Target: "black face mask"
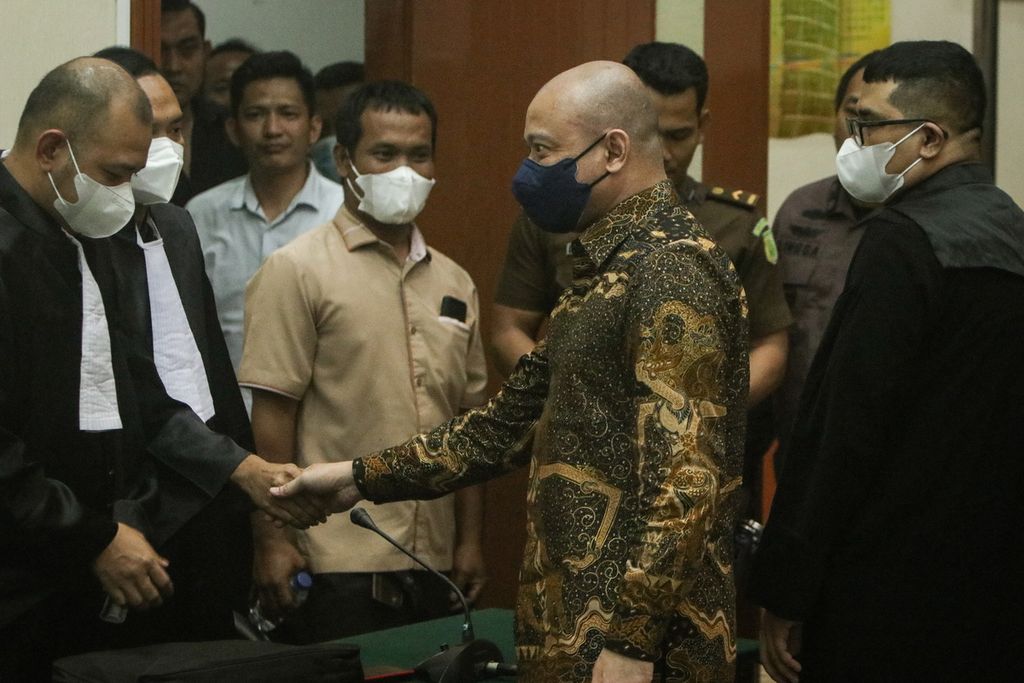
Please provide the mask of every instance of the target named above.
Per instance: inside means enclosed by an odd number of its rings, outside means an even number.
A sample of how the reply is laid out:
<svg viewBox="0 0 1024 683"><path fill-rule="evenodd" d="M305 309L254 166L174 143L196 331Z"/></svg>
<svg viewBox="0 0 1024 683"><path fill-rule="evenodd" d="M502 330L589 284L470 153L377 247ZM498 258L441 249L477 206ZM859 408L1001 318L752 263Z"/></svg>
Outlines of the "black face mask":
<svg viewBox="0 0 1024 683"><path fill-rule="evenodd" d="M575 157L568 157L546 166L529 159L524 159L512 181L512 192L530 219L543 230L554 233L566 233L576 230L583 211L589 199L593 186L608 176L608 171L592 183L581 183L576 180L577 162L605 138L608 133L604 133Z"/></svg>

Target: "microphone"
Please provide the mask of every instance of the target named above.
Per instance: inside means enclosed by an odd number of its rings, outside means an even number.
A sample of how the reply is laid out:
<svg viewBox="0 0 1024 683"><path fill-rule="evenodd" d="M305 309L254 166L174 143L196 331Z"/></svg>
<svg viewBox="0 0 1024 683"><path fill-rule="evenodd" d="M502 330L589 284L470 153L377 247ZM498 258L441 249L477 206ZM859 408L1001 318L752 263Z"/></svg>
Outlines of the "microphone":
<svg viewBox="0 0 1024 683"><path fill-rule="evenodd" d="M503 657L497 646L487 640L476 640L474 633L469 605L463 593L456 584L443 574L429 566L409 551L376 525L365 508L359 507L351 509L350 520L356 525L374 532L415 562L446 583L457 595L463 608L464 618L460 645L454 647L442 646L439 652L420 663L416 668L417 673L426 676L431 683L470 683L484 676L494 676L495 670L486 670L487 665L495 665L503 663Z"/></svg>
<svg viewBox="0 0 1024 683"><path fill-rule="evenodd" d="M480 666L479 671L484 677L509 676L518 676L518 670L517 665L504 663L495 661L490 661Z"/></svg>
<svg viewBox="0 0 1024 683"><path fill-rule="evenodd" d="M379 535L404 554L431 573L449 585L458 597L461 603L464 615L464 620L461 639L463 643L467 643L475 639L469 607L464 595L457 585L442 573L432 568L407 550L389 535L378 527L364 507L353 508L350 514L350 519L354 524L372 531Z"/></svg>

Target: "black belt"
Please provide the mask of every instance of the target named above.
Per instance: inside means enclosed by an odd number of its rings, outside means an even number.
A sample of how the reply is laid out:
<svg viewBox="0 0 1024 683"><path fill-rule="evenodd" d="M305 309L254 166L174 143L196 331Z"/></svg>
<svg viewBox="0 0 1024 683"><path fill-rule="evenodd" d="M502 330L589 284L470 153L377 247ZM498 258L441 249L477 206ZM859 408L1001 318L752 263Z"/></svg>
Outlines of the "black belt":
<svg viewBox="0 0 1024 683"><path fill-rule="evenodd" d="M418 610L424 602L424 593L423 582L435 582L440 580L426 571L402 570L385 572L345 572L320 574L316 578L330 584L339 591L369 595L372 599L395 609L408 610Z"/></svg>

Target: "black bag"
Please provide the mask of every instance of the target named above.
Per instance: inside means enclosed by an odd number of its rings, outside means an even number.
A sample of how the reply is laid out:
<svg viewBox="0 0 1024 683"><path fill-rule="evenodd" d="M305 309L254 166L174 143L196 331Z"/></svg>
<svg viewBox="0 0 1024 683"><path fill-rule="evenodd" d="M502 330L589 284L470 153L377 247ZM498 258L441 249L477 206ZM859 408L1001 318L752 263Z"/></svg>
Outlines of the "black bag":
<svg viewBox="0 0 1024 683"><path fill-rule="evenodd" d="M222 683L226 681L242 681L258 683L301 682L362 683L363 677L358 645L327 643L304 646L294 646L268 642L256 642L241 640L224 640L192 643L169 643L130 649L95 652L63 658L54 663L54 681L61 683L128 683L157 682Z"/></svg>

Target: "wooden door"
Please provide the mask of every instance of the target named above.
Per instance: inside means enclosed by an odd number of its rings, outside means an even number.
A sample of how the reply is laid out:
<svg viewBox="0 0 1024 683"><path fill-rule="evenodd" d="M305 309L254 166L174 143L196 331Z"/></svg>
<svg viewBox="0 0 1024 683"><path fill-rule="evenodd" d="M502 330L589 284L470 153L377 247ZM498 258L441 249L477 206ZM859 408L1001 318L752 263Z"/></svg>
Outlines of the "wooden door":
<svg viewBox="0 0 1024 683"><path fill-rule="evenodd" d="M486 340L496 281L502 266L509 230L518 210L510 191L510 181L526 150L522 139L525 110L536 91L555 74L583 62L599 59L620 61L633 45L654 39L655 0L366 0L366 65L369 78L395 78L409 81L429 94L439 113L436 165L437 184L419 222L429 243L452 257L472 275L479 289ZM485 550L490 578L485 605L512 606L525 536L525 470L486 484ZM499 386L492 367L492 388Z"/></svg>

